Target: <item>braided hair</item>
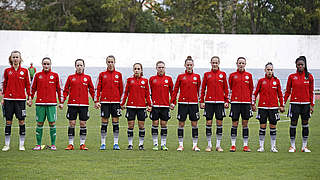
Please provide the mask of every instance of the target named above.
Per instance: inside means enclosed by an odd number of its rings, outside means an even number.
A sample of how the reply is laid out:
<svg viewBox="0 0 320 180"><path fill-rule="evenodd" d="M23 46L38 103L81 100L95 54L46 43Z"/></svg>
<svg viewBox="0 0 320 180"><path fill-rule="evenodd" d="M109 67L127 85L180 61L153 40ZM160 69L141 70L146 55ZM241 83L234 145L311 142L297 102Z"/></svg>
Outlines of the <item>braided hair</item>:
<svg viewBox="0 0 320 180"><path fill-rule="evenodd" d="M309 77L309 73L307 68L307 64L306 57L305 56L301 56L297 58L295 62L296 65L298 61L303 61L305 64L305 70L304 68L305 74L305 78L308 79Z"/></svg>

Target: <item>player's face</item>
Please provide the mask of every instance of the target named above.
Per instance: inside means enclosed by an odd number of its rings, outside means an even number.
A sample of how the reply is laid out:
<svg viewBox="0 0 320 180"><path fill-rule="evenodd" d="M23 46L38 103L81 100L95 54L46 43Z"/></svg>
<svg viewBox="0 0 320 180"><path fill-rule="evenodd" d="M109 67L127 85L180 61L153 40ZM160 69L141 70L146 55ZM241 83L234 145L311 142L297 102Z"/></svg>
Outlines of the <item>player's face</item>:
<svg viewBox="0 0 320 180"><path fill-rule="evenodd" d="M189 60L187 62L186 60L185 66L186 70L188 73L192 73L193 71L194 64L193 61Z"/></svg>
<svg viewBox="0 0 320 180"><path fill-rule="evenodd" d="M136 77L140 77L141 75L142 69L140 65L139 64L135 64L137 65L134 65L133 70L135 78Z"/></svg>
<svg viewBox="0 0 320 180"><path fill-rule="evenodd" d="M236 64L237 64L237 67L239 71L244 71L245 69L246 64L246 60L244 59L239 59Z"/></svg>
<svg viewBox="0 0 320 180"><path fill-rule="evenodd" d="M79 74L83 73L84 69L84 65L82 61L77 61L76 64L76 72Z"/></svg>
<svg viewBox="0 0 320 180"><path fill-rule="evenodd" d="M21 58L20 53L12 53L11 56L11 60L13 64L13 65L18 66L21 62Z"/></svg>
<svg viewBox="0 0 320 180"><path fill-rule="evenodd" d="M303 72L305 68L305 62L301 60L297 61L297 62L296 66L298 71L301 72Z"/></svg>
<svg viewBox="0 0 320 180"><path fill-rule="evenodd" d="M273 76L273 66L272 65L268 65L265 69L266 75L269 79L270 78Z"/></svg>
<svg viewBox="0 0 320 180"><path fill-rule="evenodd" d="M220 63L218 58L213 58L211 61L212 70L216 71L217 70L219 69L219 65Z"/></svg>
<svg viewBox="0 0 320 180"><path fill-rule="evenodd" d="M156 68L158 74L161 75L165 74L165 65L163 63L159 63Z"/></svg>
<svg viewBox="0 0 320 180"><path fill-rule="evenodd" d="M43 70L47 72L48 71L51 69L51 61L48 59L44 59L46 60L43 60L42 64Z"/></svg>
<svg viewBox="0 0 320 180"><path fill-rule="evenodd" d="M115 68L115 59L113 58L109 58L111 57L107 58L106 63L107 63L107 67L109 71L113 71Z"/></svg>

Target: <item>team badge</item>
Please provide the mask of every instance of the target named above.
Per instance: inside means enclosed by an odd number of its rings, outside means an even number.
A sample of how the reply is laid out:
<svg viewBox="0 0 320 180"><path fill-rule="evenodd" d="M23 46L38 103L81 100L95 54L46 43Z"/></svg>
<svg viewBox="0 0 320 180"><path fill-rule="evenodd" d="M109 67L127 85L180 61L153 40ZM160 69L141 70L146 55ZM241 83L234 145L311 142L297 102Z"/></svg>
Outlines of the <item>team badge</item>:
<svg viewBox="0 0 320 180"><path fill-rule="evenodd" d="M19 74L24 75L24 72L22 71L19 72L21 73Z"/></svg>
<svg viewBox="0 0 320 180"><path fill-rule="evenodd" d="M213 76L210 74L209 73L208 78L211 78Z"/></svg>
<svg viewBox="0 0 320 180"><path fill-rule="evenodd" d="M114 77L118 79L120 77L118 75L114 75L116 76Z"/></svg>
<svg viewBox="0 0 320 180"><path fill-rule="evenodd" d="M87 81L87 78L85 78L82 80Z"/></svg>
<svg viewBox="0 0 320 180"><path fill-rule="evenodd" d="M197 80L197 77L193 77L193 80Z"/></svg>
<svg viewBox="0 0 320 180"><path fill-rule="evenodd" d="M165 83L168 83L168 81L169 80L165 79Z"/></svg>
<svg viewBox="0 0 320 180"><path fill-rule="evenodd" d="M12 74L12 70L11 72L10 70L8 74L11 75Z"/></svg>
<svg viewBox="0 0 320 180"><path fill-rule="evenodd" d="M222 78L223 78L223 74L220 74L219 77Z"/></svg>
<svg viewBox="0 0 320 180"><path fill-rule="evenodd" d="M184 75L183 80L186 80L186 77Z"/></svg>
<svg viewBox="0 0 320 180"><path fill-rule="evenodd" d="M53 79L55 77L52 75L51 74L50 79Z"/></svg>
<svg viewBox="0 0 320 180"><path fill-rule="evenodd" d="M245 79L249 79L249 76L245 76Z"/></svg>
<svg viewBox="0 0 320 180"><path fill-rule="evenodd" d="M145 81L141 81L141 84L145 84Z"/></svg>
<svg viewBox="0 0 320 180"><path fill-rule="evenodd" d="M239 77L236 75L235 74L234 79L237 79Z"/></svg>
<svg viewBox="0 0 320 180"><path fill-rule="evenodd" d="M299 78L296 76L294 76L293 79L296 80Z"/></svg>
<svg viewBox="0 0 320 180"><path fill-rule="evenodd" d="M43 78L41 74L39 77L39 79L42 79Z"/></svg>
<svg viewBox="0 0 320 180"><path fill-rule="evenodd" d="M155 79L154 78L153 83L157 83L157 79Z"/></svg>
<svg viewBox="0 0 320 180"><path fill-rule="evenodd" d="M267 82L265 81L263 81L262 84L267 84Z"/></svg>
<svg viewBox="0 0 320 180"><path fill-rule="evenodd" d="M76 78L72 78L72 81L76 81Z"/></svg>
<svg viewBox="0 0 320 180"><path fill-rule="evenodd" d="M107 75L104 75L103 78L107 78Z"/></svg>
<svg viewBox="0 0 320 180"><path fill-rule="evenodd" d="M133 84L134 82L134 80L131 80L130 83Z"/></svg>
<svg viewBox="0 0 320 180"><path fill-rule="evenodd" d="M276 85L277 84L276 81L273 81L273 85Z"/></svg>

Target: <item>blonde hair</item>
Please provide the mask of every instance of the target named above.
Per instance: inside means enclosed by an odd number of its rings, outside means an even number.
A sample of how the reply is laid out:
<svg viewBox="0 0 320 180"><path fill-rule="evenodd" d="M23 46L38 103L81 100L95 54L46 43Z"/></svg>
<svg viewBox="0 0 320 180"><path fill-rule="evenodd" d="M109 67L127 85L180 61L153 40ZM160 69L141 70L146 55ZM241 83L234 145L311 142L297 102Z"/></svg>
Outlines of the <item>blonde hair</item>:
<svg viewBox="0 0 320 180"><path fill-rule="evenodd" d="M21 54L19 51L15 50L13 51L12 51L9 57L9 63L12 67L13 63L11 59L12 57L13 52L14 53L18 53L20 57L21 60L19 66L21 64L23 60L22 61Z"/></svg>

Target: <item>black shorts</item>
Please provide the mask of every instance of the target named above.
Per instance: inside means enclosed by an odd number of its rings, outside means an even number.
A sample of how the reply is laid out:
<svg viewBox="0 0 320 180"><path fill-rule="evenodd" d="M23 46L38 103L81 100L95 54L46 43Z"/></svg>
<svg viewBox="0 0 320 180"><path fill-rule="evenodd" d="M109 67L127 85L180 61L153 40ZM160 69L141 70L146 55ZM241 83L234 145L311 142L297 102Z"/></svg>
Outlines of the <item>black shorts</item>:
<svg viewBox="0 0 320 180"><path fill-rule="evenodd" d="M26 101L24 100L4 100L4 115L7 121L12 121L13 117L14 113L15 115L15 117L19 120L25 120L26 114Z"/></svg>
<svg viewBox="0 0 320 180"><path fill-rule="evenodd" d="M242 120L249 120L253 115L252 109L251 108L251 104L237 103L232 103L229 117L233 118L232 119L232 121L239 121L240 115L241 115Z"/></svg>
<svg viewBox="0 0 320 180"><path fill-rule="evenodd" d="M126 115L126 117L128 121L132 121L135 120L136 115L138 120L139 121L146 121L144 120L148 117L147 114L146 109L144 108L127 108Z"/></svg>
<svg viewBox="0 0 320 180"><path fill-rule="evenodd" d="M178 104L178 112L177 119L180 121L186 121L187 116L189 113L189 117L190 121L198 121L200 118L199 109L198 104Z"/></svg>
<svg viewBox="0 0 320 180"><path fill-rule="evenodd" d="M120 117L122 115L121 112L121 108L120 103L101 103L101 117L107 118L107 120L110 116L110 113L112 117Z"/></svg>
<svg viewBox="0 0 320 180"><path fill-rule="evenodd" d="M67 119L72 120L76 120L77 118L78 113L79 115L79 120L82 121L87 121L89 118L89 113L88 108L90 107L86 106L68 106L67 114L66 115Z"/></svg>
<svg viewBox="0 0 320 180"><path fill-rule="evenodd" d="M170 113L169 107L153 107L151 112L150 115L150 119L154 121L155 120L160 120L158 119L162 120L167 121L171 118Z"/></svg>
<svg viewBox="0 0 320 180"><path fill-rule="evenodd" d="M225 114L224 103L205 103L205 105L204 114L203 114L206 118L206 120L212 120L215 113L215 118L218 120L223 120L223 118L227 116Z"/></svg>
<svg viewBox="0 0 320 180"><path fill-rule="evenodd" d="M290 103L290 108L289 106L288 114L287 116L291 118L291 121L297 121L299 119L299 115L300 115L302 120L309 120L310 116L311 118L310 111L310 104L294 104Z"/></svg>
<svg viewBox="0 0 320 180"><path fill-rule="evenodd" d="M260 122L260 124L266 124L268 119L269 119L269 123L273 125L277 125L277 121L281 120L280 119L280 115L278 111L278 109L268 109L258 108L258 112L256 117Z"/></svg>

